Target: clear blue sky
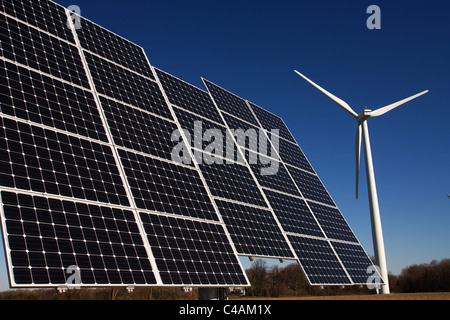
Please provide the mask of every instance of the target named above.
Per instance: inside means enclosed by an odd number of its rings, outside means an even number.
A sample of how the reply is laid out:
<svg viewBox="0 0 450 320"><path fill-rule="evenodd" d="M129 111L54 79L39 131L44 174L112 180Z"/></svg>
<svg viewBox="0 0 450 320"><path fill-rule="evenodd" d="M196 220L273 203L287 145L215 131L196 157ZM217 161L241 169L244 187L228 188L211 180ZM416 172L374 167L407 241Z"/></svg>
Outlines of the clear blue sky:
<svg viewBox="0 0 450 320"><path fill-rule="evenodd" d="M347 1L233 1L140 1L58 0L66 7L72 4L80 5L82 15L143 47L146 51L152 64L201 88L201 76L283 117L368 253L373 254L370 220L364 170L361 177L360 201L355 199L354 146L356 123L354 119L295 74L292 70L297 69L348 102L358 113L367 107L373 109L392 103L427 89L430 93L380 118L371 119L369 123L389 270L398 275L404 267L450 257L450 200L446 195L450 190L450 108L448 94L450 90L450 26L448 22L450 2L445 0ZM367 30L367 7L373 4L381 8L382 30ZM0 289L7 288L4 256L0 254ZM251 265L244 259L244 267Z"/></svg>

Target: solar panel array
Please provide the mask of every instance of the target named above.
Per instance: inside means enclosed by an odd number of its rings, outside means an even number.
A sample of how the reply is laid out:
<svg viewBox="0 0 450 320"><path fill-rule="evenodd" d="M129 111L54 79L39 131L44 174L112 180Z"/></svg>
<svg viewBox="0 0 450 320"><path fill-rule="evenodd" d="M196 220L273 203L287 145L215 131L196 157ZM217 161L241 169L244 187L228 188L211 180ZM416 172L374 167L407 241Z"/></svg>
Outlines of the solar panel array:
<svg viewBox="0 0 450 320"><path fill-rule="evenodd" d="M151 66L142 48L80 16L81 29L73 28L72 13L49 0L0 0L0 170L1 222L11 287L53 287L75 284L79 286L249 286L248 280L237 256L264 257L298 260L311 284L358 284L367 282L366 270L372 263L283 121L269 112L205 80L206 92ZM183 146L181 160L174 158L174 146ZM80 278L73 283L74 270ZM258 138L254 140L248 133L256 133Z"/></svg>

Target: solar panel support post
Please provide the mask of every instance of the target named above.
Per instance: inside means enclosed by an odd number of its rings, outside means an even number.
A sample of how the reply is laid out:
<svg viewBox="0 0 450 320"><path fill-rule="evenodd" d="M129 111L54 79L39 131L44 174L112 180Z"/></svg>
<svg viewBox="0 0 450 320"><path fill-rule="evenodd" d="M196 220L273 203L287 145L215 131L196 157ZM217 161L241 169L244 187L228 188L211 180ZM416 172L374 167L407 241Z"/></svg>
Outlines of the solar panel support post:
<svg viewBox="0 0 450 320"><path fill-rule="evenodd" d="M227 294L227 289L225 288L198 288L198 300L201 301L205 301L209 300L214 301L221 301L226 300Z"/></svg>
<svg viewBox="0 0 450 320"><path fill-rule="evenodd" d="M380 273L384 283L381 287L380 294L389 294L390 292L388 280L388 273L386 259L384 242L381 221L378 198L372 156L369 133L367 121L362 121L365 156L367 183L368 188L371 219L373 243L376 262L380 269Z"/></svg>

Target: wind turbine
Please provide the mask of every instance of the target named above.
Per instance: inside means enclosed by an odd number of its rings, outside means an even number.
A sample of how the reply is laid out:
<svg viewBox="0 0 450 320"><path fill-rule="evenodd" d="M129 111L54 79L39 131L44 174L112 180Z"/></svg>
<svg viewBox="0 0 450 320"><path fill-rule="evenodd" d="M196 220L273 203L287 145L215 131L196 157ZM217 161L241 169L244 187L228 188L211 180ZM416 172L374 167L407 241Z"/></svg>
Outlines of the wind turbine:
<svg viewBox="0 0 450 320"><path fill-rule="evenodd" d="M369 118L381 116L404 104L421 96L429 92L428 90L401 101L376 110L377 111L365 110L358 115L346 102L335 96L318 85L296 70L295 72L327 96L355 118L358 124L355 143L356 151L356 197L358 200L359 192L359 178L362 137L364 141L364 145L367 181L369 196L373 242L376 262L380 269L380 274L384 283L381 287L381 293L386 295L390 293L384 243L376 185L373 164L369 133L367 121Z"/></svg>

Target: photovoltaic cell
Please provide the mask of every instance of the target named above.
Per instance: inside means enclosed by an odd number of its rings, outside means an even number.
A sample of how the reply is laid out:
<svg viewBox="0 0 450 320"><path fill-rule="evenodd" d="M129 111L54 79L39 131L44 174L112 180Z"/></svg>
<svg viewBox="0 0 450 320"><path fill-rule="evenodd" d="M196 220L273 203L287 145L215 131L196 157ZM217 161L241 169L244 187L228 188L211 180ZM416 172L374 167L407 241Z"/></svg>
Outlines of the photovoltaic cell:
<svg viewBox="0 0 450 320"><path fill-rule="evenodd" d="M226 201L216 200L216 203L226 224L237 250L239 254L273 257L286 257L293 258L293 255L277 223L272 214L269 210L247 206Z"/></svg>
<svg viewBox="0 0 450 320"><path fill-rule="evenodd" d="M266 207L265 201L253 178L250 173L249 169L245 166L238 164L211 164L213 165L202 164L200 167L202 173L213 195L217 197L229 199L259 206Z"/></svg>
<svg viewBox="0 0 450 320"><path fill-rule="evenodd" d="M22 0L0 0L0 11L4 12L9 15L17 19L39 28L40 29L69 42L74 43L74 40L72 32L67 26L67 17L64 8L50 1L40 0L36 1Z"/></svg>
<svg viewBox="0 0 450 320"><path fill-rule="evenodd" d="M108 140L97 109L92 93L30 70L2 60L0 60L0 86L1 90L0 97L1 101L0 108L1 113L6 115L15 116L22 119L73 133L106 142Z"/></svg>
<svg viewBox="0 0 450 320"><path fill-rule="evenodd" d="M159 212L169 213L208 220L219 221L211 201L197 171L186 167L121 150L118 150L138 208Z"/></svg>
<svg viewBox="0 0 450 320"><path fill-rule="evenodd" d="M116 102L116 101L101 97L101 104L107 118L110 129L116 145L128 148L140 152L166 159L171 160L171 153L175 145L171 140L172 133L178 128L176 124L155 116L144 111Z"/></svg>
<svg viewBox="0 0 450 320"><path fill-rule="evenodd" d="M115 34L107 30L84 18L80 17L81 21L80 22L81 28L77 30L77 35L80 41L82 48L96 54L131 70L141 74L149 78L154 79L153 73L142 48Z"/></svg>
<svg viewBox="0 0 450 320"><path fill-rule="evenodd" d="M109 147L70 136L0 117L0 138L1 144L0 155L1 185L26 190L113 204L129 205L123 184L113 158L112 151Z"/></svg>
<svg viewBox="0 0 450 320"><path fill-rule="evenodd" d="M299 259L301 265L304 269L311 284L352 284L341 264L334 253L332 248L329 242L323 240L293 236L289 236L290 241Z"/></svg>
<svg viewBox="0 0 450 320"><path fill-rule="evenodd" d="M270 132L274 129L279 130L281 137L290 141L296 144L296 142L291 133L282 119L268 111L261 108L250 102L249 104L262 126L262 128Z"/></svg>
<svg viewBox="0 0 450 320"><path fill-rule="evenodd" d="M168 119L173 119L162 94L157 84L151 80L91 54L86 52L85 55L98 93L112 98L164 117Z"/></svg>
<svg viewBox="0 0 450 320"><path fill-rule="evenodd" d="M297 185L305 198L316 201L333 206L335 206L334 202L327 191L317 175L308 173L298 169L289 166L289 171L292 176L294 181Z"/></svg>
<svg viewBox="0 0 450 320"><path fill-rule="evenodd" d="M208 93L193 86L165 72L158 69L155 69L159 79L171 103L177 106L207 118L219 124L224 124Z"/></svg>
<svg viewBox="0 0 450 320"><path fill-rule="evenodd" d="M6 228L6 238L9 244L8 257L13 264L12 272L17 285L63 285L70 282L68 278L73 274L70 267L78 266L81 283L76 285L134 285L156 284L155 278L133 214L129 211L29 195L1 192Z"/></svg>
<svg viewBox="0 0 450 320"><path fill-rule="evenodd" d="M241 119L245 119L246 121L251 123L255 125L259 125L256 119L244 100L216 85L206 80L203 80L205 85L212 96L216 104L219 109L228 113L236 116Z"/></svg>
<svg viewBox="0 0 450 320"><path fill-rule="evenodd" d="M283 228L287 232L318 237L325 237L314 217L311 213L305 201L301 199L273 191L264 190L270 204L271 205Z"/></svg>
<svg viewBox="0 0 450 320"><path fill-rule="evenodd" d="M141 213L141 217L150 243L153 249L156 261L163 283L167 285L225 285L231 283L238 285L247 285L247 281L241 270L239 263L222 226L216 224Z"/></svg>
<svg viewBox="0 0 450 320"><path fill-rule="evenodd" d="M82 65L80 56L76 47L18 21L0 14L0 29L1 51L2 56L6 58L17 62L21 64L78 85L89 88L87 77Z"/></svg>
<svg viewBox="0 0 450 320"><path fill-rule="evenodd" d="M352 244L336 242L332 242L332 245L336 251L340 259L344 265L352 280L354 284L359 284L364 285L368 283L369 276L372 280L371 284L382 284L384 283L381 276L378 271L373 264L360 244Z"/></svg>

